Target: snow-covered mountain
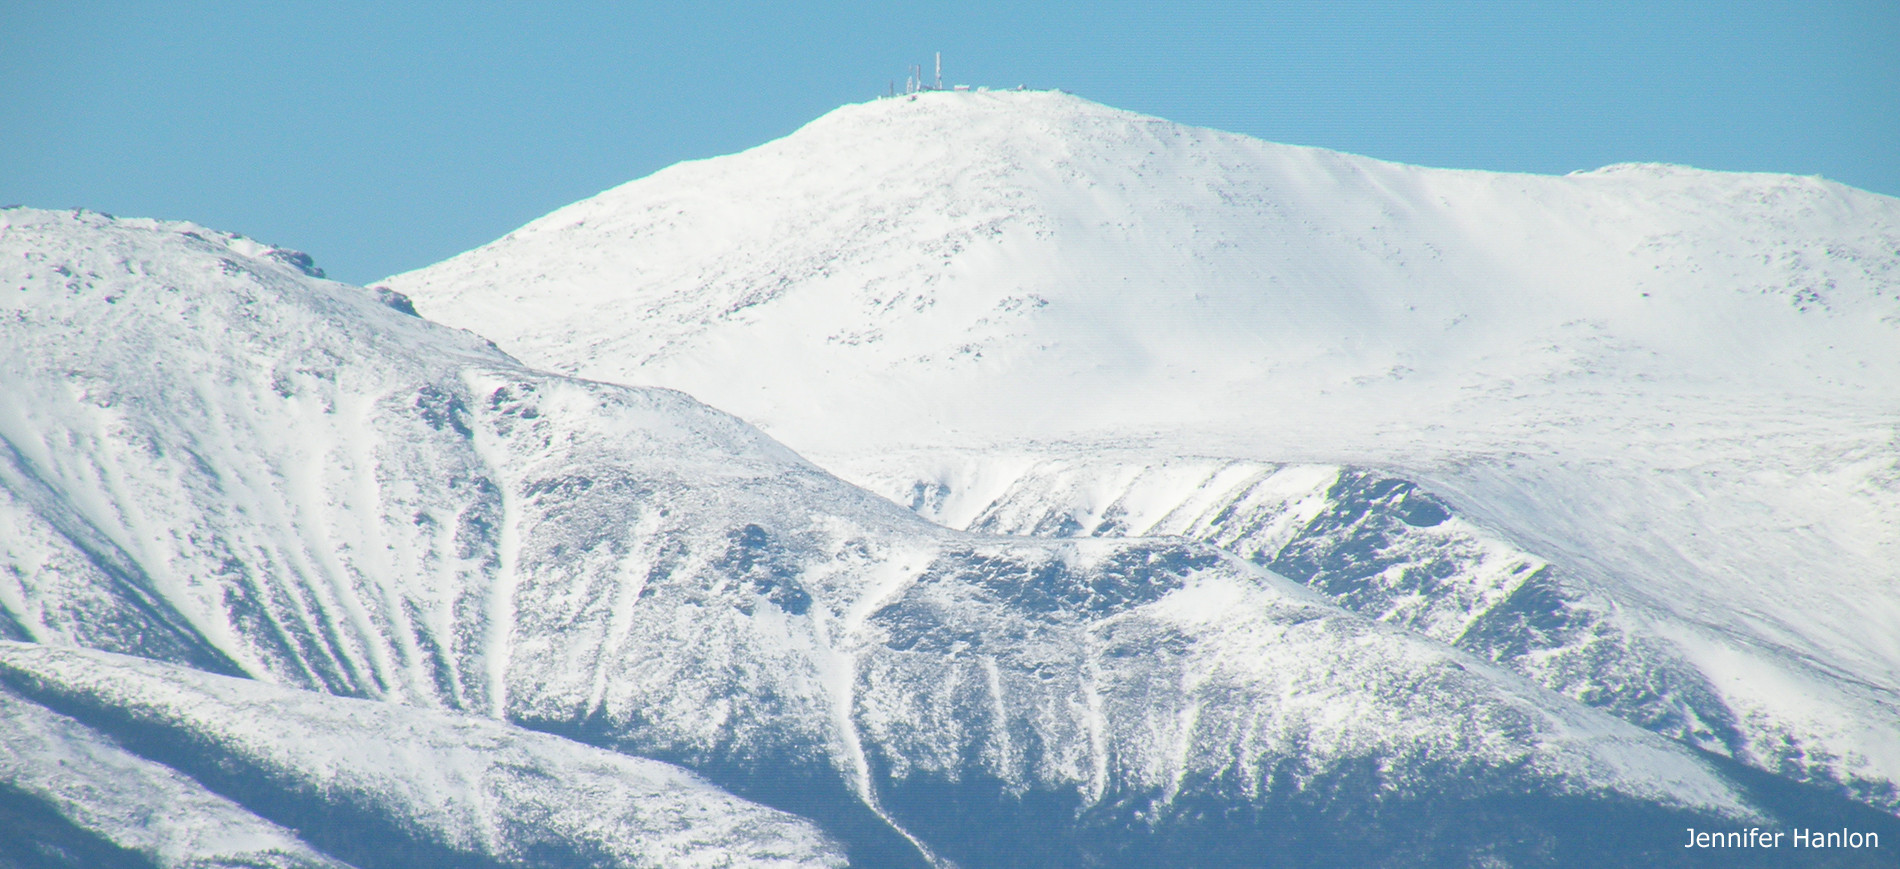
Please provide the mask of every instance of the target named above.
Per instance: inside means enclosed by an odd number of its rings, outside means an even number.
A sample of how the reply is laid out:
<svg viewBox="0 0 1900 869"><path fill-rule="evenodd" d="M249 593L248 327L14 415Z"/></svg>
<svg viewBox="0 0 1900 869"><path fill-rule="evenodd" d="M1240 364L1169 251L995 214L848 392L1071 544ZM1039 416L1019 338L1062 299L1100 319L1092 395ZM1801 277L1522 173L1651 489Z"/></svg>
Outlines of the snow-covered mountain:
<svg viewBox="0 0 1900 869"><path fill-rule="evenodd" d="M530 370L477 337L413 317L404 298L317 279L300 256L192 225L18 209L0 212L0 493L0 711L8 722L0 779L1 858L25 865L181 865L207 860L243 865L829 865L1149 865L1205 862L1400 865L1668 859L1682 828L1835 821L1900 834L1886 817L1766 779L1583 705L1406 627L1369 620L1239 558L1181 539L1059 540L950 531L831 476L740 420L670 390L619 386Z"/></svg>
<svg viewBox="0 0 1900 869"><path fill-rule="evenodd" d="M1650 729L1791 779L1820 782L1888 811L1900 810L1900 201L1816 179L1631 164L1560 177L1426 169L1190 128L1053 93L929 93L841 108L788 137L737 155L682 164L559 210L483 248L387 281L428 317L481 332L529 364L597 380L676 387L747 419L827 468L954 528L1063 537L1186 534L1287 574L1355 610L1471 652Z"/></svg>

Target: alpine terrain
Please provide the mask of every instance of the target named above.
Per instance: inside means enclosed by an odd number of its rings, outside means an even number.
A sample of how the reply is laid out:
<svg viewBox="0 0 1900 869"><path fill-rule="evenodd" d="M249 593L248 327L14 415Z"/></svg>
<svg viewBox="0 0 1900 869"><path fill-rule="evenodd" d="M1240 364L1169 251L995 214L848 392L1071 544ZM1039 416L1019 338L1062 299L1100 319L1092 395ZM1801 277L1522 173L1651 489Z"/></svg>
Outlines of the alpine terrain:
<svg viewBox="0 0 1900 869"><path fill-rule="evenodd" d="M73 211L0 211L0 867L1199 866L1887 865L1900 837L1900 440L1900 202L1813 180L1633 166L1558 179L1419 169L1177 126L1058 94L970 92L850 105L758 150L672 168L557 212L489 246L369 289L328 281L307 255L197 225ZM1683 832L1802 829L1879 836L1880 847L1698 852Z"/></svg>
<svg viewBox="0 0 1900 869"><path fill-rule="evenodd" d="M1426 169L1182 126L1056 93L938 92L843 107L784 139L732 156L678 165L554 212L485 247L385 282L429 317L482 332L528 363L588 378L680 388L751 421L827 468L953 529L1058 538L1189 537L1279 573L1366 617L1459 650L1677 742L1892 813L1900 810L1900 201L1817 179L1631 164L1557 177Z"/></svg>

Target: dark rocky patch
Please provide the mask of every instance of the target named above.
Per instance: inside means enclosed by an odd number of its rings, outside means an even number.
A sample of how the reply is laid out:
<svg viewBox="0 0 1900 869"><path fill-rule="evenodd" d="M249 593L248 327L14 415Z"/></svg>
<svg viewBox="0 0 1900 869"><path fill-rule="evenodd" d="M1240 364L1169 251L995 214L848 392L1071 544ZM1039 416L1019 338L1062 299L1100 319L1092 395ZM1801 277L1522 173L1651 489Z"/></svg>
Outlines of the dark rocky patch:
<svg viewBox="0 0 1900 869"><path fill-rule="evenodd" d="M728 549L714 564L714 568L745 580L752 591L770 603L793 615L802 615L808 612L812 602L811 594L799 583L799 563L781 548L775 546L771 535L758 524L747 524L728 533Z"/></svg>
<svg viewBox="0 0 1900 869"><path fill-rule="evenodd" d="M407 295L384 286L371 287L378 302L394 310L412 317L420 317L411 300Z"/></svg>
<svg viewBox="0 0 1900 869"><path fill-rule="evenodd" d="M469 423L469 409L457 393L435 385L425 385L418 391L414 406L425 423L438 432L450 428L465 439L472 439L473 431Z"/></svg>

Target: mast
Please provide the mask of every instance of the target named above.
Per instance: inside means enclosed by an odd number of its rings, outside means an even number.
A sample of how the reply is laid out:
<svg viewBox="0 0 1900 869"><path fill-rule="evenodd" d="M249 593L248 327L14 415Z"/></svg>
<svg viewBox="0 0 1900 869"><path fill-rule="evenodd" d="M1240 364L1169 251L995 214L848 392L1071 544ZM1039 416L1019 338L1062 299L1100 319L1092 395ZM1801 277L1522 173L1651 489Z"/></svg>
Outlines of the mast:
<svg viewBox="0 0 1900 869"><path fill-rule="evenodd" d="M934 89L939 91L943 89L942 76L941 51L935 52L935 84Z"/></svg>

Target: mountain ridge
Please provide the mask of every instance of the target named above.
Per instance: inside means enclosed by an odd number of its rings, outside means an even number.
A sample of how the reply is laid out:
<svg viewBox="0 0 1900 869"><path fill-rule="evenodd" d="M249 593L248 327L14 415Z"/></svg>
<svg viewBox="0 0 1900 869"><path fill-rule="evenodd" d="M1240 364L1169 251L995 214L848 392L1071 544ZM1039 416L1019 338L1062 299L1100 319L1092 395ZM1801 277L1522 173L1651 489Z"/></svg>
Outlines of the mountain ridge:
<svg viewBox="0 0 1900 869"><path fill-rule="evenodd" d="M982 536L945 529L835 478L749 425L678 392L581 380L529 370L475 336L408 316L387 295L321 280L263 253L247 254L190 225L18 210L0 214L0 432L46 491L138 568L139 585L104 569L5 476L0 517L29 533L0 536L0 608L23 637L0 648L4 703L45 732L121 741L158 780L185 774L275 828L295 830L359 800L398 800L420 785L403 775L299 803L246 798L247 786L297 790L343 766L321 739L249 714L212 715L150 699L162 695L274 697L310 712L297 720L449 721L519 745L568 745L561 757L604 749L692 770L799 842L841 841L855 864L1020 865L1053 858L1130 865L1194 860L1216 844L1236 859L1462 864L1485 854L1515 862L1668 853L1679 822L1703 825L1797 819L1696 753L1450 647L1357 615L1302 587L1215 549L1179 539L1063 540ZM537 802L450 827L501 864L560 865L566 851L511 850ZM210 674L163 630L105 631L142 594L170 605L183 629L252 680ZM712 838L707 854L770 847L762 829L740 825ZM557 802L585 797L560 788L559 765L533 761L521 775ZM34 783L32 812L107 824ZM263 770L275 744L300 759L260 779L212 774L232 751L238 772ZM439 824L391 831L391 847L426 847ZM585 823L568 829L580 849L618 847ZM103 839L133 849L168 847L118 828ZM42 783L58 773L29 767L8 780Z"/></svg>
<svg viewBox="0 0 1900 869"><path fill-rule="evenodd" d="M732 156L679 165L558 210L485 247L387 281L427 315L484 332L531 364L608 381L676 386L754 422L830 470L901 503L1043 461L1160 469L1186 459L1370 468L1432 493L1487 533L1558 568L1569 600L1598 599L1613 631L1668 651L1710 688L1696 715L1738 722L1737 758L1798 779L1833 780L1892 811L1900 772L1900 646L1885 627L1900 618L1900 417L1900 201L1819 179L1635 164L1556 177L1414 167L1181 126L1053 93L932 93L843 107L785 138ZM1666 690L1549 677L1546 684L1579 699ZM1094 507L1065 492L1037 509L1081 517ZM1047 533L999 523L992 532Z"/></svg>

